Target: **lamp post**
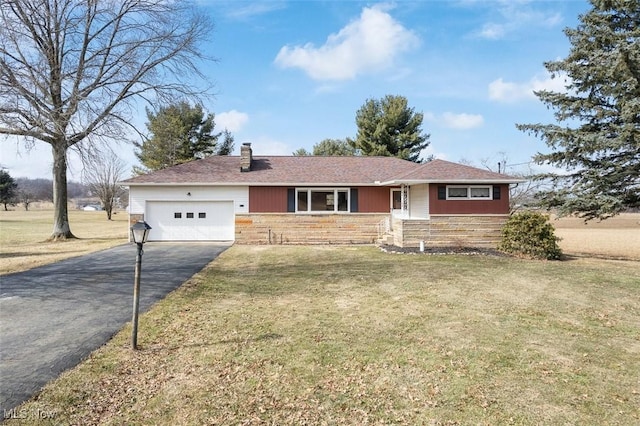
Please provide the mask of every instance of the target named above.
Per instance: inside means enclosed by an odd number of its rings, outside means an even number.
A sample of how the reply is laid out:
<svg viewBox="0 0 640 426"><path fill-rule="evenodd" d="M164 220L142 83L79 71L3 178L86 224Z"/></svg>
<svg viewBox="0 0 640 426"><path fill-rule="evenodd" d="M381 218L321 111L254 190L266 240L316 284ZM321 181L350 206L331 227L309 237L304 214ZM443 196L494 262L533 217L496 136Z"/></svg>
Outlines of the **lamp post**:
<svg viewBox="0 0 640 426"><path fill-rule="evenodd" d="M132 321L133 325L132 334L132 349L137 350L137 334L138 322L139 300L140 283L141 261L143 253L143 245L146 241L151 228L145 221L139 221L131 226L131 235L133 242L137 244L137 252L134 277L133 311L133 317Z"/></svg>

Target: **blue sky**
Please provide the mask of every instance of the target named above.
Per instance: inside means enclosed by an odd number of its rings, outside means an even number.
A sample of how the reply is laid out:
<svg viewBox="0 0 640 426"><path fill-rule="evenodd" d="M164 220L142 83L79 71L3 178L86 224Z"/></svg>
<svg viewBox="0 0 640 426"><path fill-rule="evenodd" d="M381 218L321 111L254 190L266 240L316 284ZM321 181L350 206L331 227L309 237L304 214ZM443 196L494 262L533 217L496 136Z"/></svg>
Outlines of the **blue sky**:
<svg viewBox="0 0 640 426"><path fill-rule="evenodd" d="M413 110L424 113L423 132L430 134L431 145L423 153L451 161L464 161L479 166L486 160L493 164L505 153L512 170L522 169L536 152L548 150L543 142L516 130L515 123L553 122L553 115L533 94L533 89L563 90L563 78L551 79L542 64L546 61L567 57L570 45L562 29L577 26L578 16L591 8L586 0L561 1L479 0L370 2L352 1L245 1L199 0L199 4L213 19L216 28L204 50L217 61L203 65L214 86L215 96L204 104L207 111L215 114L218 129L228 128L235 137L236 153L243 142L252 142L254 155L289 155L299 147L312 151L313 145L327 138L356 137L355 113L369 99L380 98L388 94L405 96ZM30 153L21 148L18 156L15 143L3 142L1 163L13 177L50 177L51 154L48 145L40 144ZM132 145L121 144L116 151L129 167L136 163ZM80 180L81 165L72 154L69 180ZM144 123L144 111L140 111L140 124Z"/></svg>

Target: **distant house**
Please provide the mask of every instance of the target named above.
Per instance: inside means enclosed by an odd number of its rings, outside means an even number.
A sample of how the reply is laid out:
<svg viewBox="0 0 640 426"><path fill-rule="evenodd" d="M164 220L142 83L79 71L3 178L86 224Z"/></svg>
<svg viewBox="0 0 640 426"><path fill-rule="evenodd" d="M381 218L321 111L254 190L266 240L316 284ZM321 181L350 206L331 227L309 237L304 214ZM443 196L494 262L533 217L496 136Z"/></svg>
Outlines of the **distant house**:
<svg viewBox="0 0 640 426"><path fill-rule="evenodd" d="M253 156L251 144L242 144L240 156L213 156L132 178L121 183L130 189L130 221L145 220L152 228L149 239L153 241L232 241L249 244L359 244L379 242L404 247L418 246L422 240L427 245L496 246L501 228L509 215L509 185L521 181L506 175L441 160L418 164L392 157L346 156Z"/></svg>

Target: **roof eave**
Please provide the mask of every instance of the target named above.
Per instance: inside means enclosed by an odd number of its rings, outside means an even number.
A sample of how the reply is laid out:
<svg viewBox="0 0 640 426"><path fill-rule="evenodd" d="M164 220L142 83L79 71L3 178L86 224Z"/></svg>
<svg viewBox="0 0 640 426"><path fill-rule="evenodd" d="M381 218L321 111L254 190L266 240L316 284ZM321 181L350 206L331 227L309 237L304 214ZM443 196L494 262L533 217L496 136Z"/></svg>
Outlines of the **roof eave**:
<svg viewBox="0 0 640 426"><path fill-rule="evenodd" d="M338 186L343 187L366 186L377 186L378 182L128 182L124 181L117 184L128 187L137 186L261 186L292 187L334 187Z"/></svg>
<svg viewBox="0 0 640 426"><path fill-rule="evenodd" d="M403 184L408 185L427 184L434 183L457 184L463 183L468 184L510 184L526 182L526 179L396 179L398 180L393 180L381 182L377 182L378 185L383 186L399 185Z"/></svg>

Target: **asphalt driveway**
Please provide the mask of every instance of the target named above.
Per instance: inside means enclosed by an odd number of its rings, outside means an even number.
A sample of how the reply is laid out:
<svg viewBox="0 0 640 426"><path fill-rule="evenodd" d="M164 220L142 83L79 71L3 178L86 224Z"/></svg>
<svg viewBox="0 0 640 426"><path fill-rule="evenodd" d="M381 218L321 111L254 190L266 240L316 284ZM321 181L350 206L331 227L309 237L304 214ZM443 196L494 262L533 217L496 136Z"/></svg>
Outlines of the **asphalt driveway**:
<svg viewBox="0 0 640 426"><path fill-rule="evenodd" d="M134 244L125 245L22 272L0 277L0 413L4 413L31 397L45 384L65 370L76 365L91 352L108 341L132 316L133 283L136 248ZM142 263L140 302L140 313L145 311L200 270L227 248L229 244L211 243L146 243Z"/></svg>

